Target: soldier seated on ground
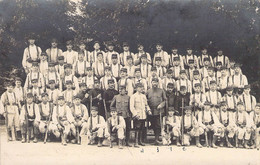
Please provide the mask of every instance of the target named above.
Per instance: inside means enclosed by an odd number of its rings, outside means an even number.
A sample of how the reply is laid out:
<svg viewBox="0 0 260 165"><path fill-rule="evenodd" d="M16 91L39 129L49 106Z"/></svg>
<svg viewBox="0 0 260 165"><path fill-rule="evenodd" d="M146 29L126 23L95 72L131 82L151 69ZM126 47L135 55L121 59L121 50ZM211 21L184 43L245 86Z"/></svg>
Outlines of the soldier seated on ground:
<svg viewBox="0 0 260 165"><path fill-rule="evenodd" d="M94 106L92 106L91 109L91 115L88 121L87 126L87 131L88 129L87 135L89 140L89 144L94 144L96 141L97 139L98 143L98 147L101 147L102 145L102 141L104 137L104 133L106 125L106 123L103 117L99 115L98 114L98 108Z"/></svg>
<svg viewBox="0 0 260 165"><path fill-rule="evenodd" d="M174 137L176 137L176 145L179 146L180 146L180 118L174 114L175 112L174 107L169 107L168 114L167 116L163 117L163 126L164 130L162 132L162 139L163 145L167 145L171 144L172 141L170 140Z"/></svg>
<svg viewBox="0 0 260 165"><path fill-rule="evenodd" d="M118 139L119 149L120 149L124 148L122 146L123 139L125 138L125 129L126 127L124 118L122 116L118 116L116 108L112 107L111 108L110 112L111 116L108 120L107 122L108 128L107 126L106 136L110 142L110 147L112 147L112 142L116 139Z"/></svg>

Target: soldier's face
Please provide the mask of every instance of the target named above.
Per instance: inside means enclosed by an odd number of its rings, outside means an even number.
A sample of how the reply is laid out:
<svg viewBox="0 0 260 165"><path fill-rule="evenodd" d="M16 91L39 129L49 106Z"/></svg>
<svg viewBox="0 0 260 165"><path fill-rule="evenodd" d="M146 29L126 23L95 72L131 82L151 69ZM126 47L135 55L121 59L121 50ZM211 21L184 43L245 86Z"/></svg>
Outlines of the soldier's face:
<svg viewBox="0 0 260 165"><path fill-rule="evenodd" d="M59 105L62 106L65 104L65 100L63 99L59 99L58 102Z"/></svg>
<svg viewBox="0 0 260 165"><path fill-rule="evenodd" d="M172 53L175 54L177 54L178 50L176 49L172 49Z"/></svg>
<svg viewBox="0 0 260 165"><path fill-rule="evenodd" d="M90 71L87 71L88 76L92 76L93 75L93 71L92 70L88 70Z"/></svg>
<svg viewBox="0 0 260 165"><path fill-rule="evenodd" d="M84 55L82 54L78 54L78 57L79 61L83 61L84 59Z"/></svg>
<svg viewBox="0 0 260 165"><path fill-rule="evenodd" d="M238 105L237 107L239 112L243 112L244 110L244 106L242 105Z"/></svg>
<svg viewBox="0 0 260 165"><path fill-rule="evenodd" d="M227 106L226 105L222 105L221 108L222 111L226 112L227 110Z"/></svg>
<svg viewBox="0 0 260 165"><path fill-rule="evenodd" d="M141 58L141 62L145 64L147 63L147 59L145 58Z"/></svg>
<svg viewBox="0 0 260 165"><path fill-rule="evenodd" d="M182 79L186 78L186 74L185 73L181 73L183 74L180 74L180 78Z"/></svg>
<svg viewBox="0 0 260 165"><path fill-rule="evenodd" d="M128 59L127 62L129 65L133 64L133 60L132 59Z"/></svg>
<svg viewBox="0 0 260 165"><path fill-rule="evenodd" d="M142 89L144 88L141 87L137 87L136 90L141 93L142 93Z"/></svg>
<svg viewBox="0 0 260 165"><path fill-rule="evenodd" d="M174 111L169 111L168 113L171 118L174 114Z"/></svg>
<svg viewBox="0 0 260 165"><path fill-rule="evenodd" d="M230 97L233 93L232 89L231 91L227 91L227 93Z"/></svg>
<svg viewBox="0 0 260 165"><path fill-rule="evenodd" d="M125 51L129 51L129 47L128 46L124 46L123 49Z"/></svg>
<svg viewBox="0 0 260 165"><path fill-rule="evenodd" d="M224 68L222 71L221 69L221 73L224 77L226 74L226 70Z"/></svg>
<svg viewBox="0 0 260 165"><path fill-rule="evenodd" d="M60 64L64 64L64 60L58 60L59 65Z"/></svg>
<svg viewBox="0 0 260 165"><path fill-rule="evenodd" d="M95 51L96 50L100 49L100 47L99 43L95 43L93 47L94 47Z"/></svg>
<svg viewBox="0 0 260 165"><path fill-rule="evenodd" d="M157 86L158 88L158 82L156 81L152 81L152 87L156 88Z"/></svg>
<svg viewBox="0 0 260 165"><path fill-rule="evenodd" d="M230 64L231 67L234 67L235 63L234 61L231 61Z"/></svg>
<svg viewBox="0 0 260 165"><path fill-rule="evenodd" d="M55 67L51 66L53 67L49 67L48 70L52 72L55 71Z"/></svg>
<svg viewBox="0 0 260 165"><path fill-rule="evenodd" d="M187 50L187 54L192 54L192 50Z"/></svg>
<svg viewBox="0 0 260 165"><path fill-rule="evenodd" d="M221 50L217 52L218 55L222 55L223 54L223 50L222 52Z"/></svg>
<svg viewBox="0 0 260 165"><path fill-rule="evenodd" d="M198 80L200 76L196 74L192 77L196 80Z"/></svg>
<svg viewBox="0 0 260 165"><path fill-rule="evenodd" d="M121 95L125 95L126 93L126 89L124 88L119 88L119 92Z"/></svg>
<svg viewBox="0 0 260 165"><path fill-rule="evenodd" d="M203 51L202 49L202 54L207 54L207 50L205 48Z"/></svg>
<svg viewBox="0 0 260 165"><path fill-rule="evenodd" d="M122 71L121 72L121 77L125 77L126 76L126 72Z"/></svg>
<svg viewBox="0 0 260 165"><path fill-rule="evenodd" d="M97 58L98 58L99 61L103 61L103 55L99 54Z"/></svg>
<svg viewBox="0 0 260 165"><path fill-rule="evenodd" d="M162 62L157 60L156 62L155 60L155 64L158 66L162 66L161 65Z"/></svg>
<svg viewBox="0 0 260 165"><path fill-rule="evenodd" d="M213 76L213 72L214 74L213 70L208 70L208 75Z"/></svg>
<svg viewBox="0 0 260 165"><path fill-rule="evenodd" d="M110 89L114 89L115 85L114 83L109 83L108 85Z"/></svg>
<svg viewBox="0 0 260 165"><path fill-rule="evenodd" d="M167 91L170 92L174 91L173 90L173 88L171 87L167 87Z"/></svg>
<svg viewBox="0 0 260 165"><path fill-rule="evenodd" d="M113 51L114 47L115 46L110 45L109 47L108 45L108 50L111 51Z"/></svg>
<svg viewBox="0 0 260 165"><path fill-rule="evenodd" d="M215 91L217 86L214 82L213 84L210 84L210 89L213 91Z"/></svg>
<svg viewBox="0 0 260 165"><path fill-rule="evenodd" d="M38 82L33 82L32 85L33 87L37 87L38 86Z"/></svg>
<svg viewBox="0 0 260 165"><path fill-rule="evenodd" d="M80 99L78 98L77 97L74 101L75 104L78 105L80 104Z"/></svg>
<svg viewBox="0 0 260 165"><path fill-rule="evenodd" d="M144 49L144 47L143 46L139 46L138 49L138 51L143 51Z"/></svg>
<svg viewBox="0 0 260 165"><path fill-rule="evenodd" d="M184 95L186 94L187 90L188 89L182 89L184 90L180 90L180 93Z"/></svg>
<svg viewBox="0 0 260 165"><path fill-rule="evenodd" d="M235 67L234 71L237 73L239 73L240 69L239 67Z"/></svg>
<svg viewBox="0 0 260 165"><path fill-rule="evenodd" d="M117 115L117 111L111 111L111 115L112 117L116 117Z"/></svg>
<svg viewBox="0 0 260 165"><path fill-rule="evenodd" d="M72 88L72 84L66 84L66 87L67 89L71 89Z"/></svg>
<svg viewBox="0 0 260 165"><path fill-rule="evenodd" d="M56 48L58 44L56 42L52 42L51 44L53 48Z"/></svg>
<svg viewBox="0 0 260 165"><path fill-rule="evenodd" d="M82 91L86 91L86 86L84 85L82 86L80 86L80 90Z"/></svg>
<svg viewBox="0 0 260 165"><path fill-rule="evenodd" d="M9 93L13 91L13 86L9 85L11 86L7 86L7 90Z"/></svg>
<svg viewBox="0 0 260 165"><path fill-rule="evenodd" d="M174 61L174 65L177 66L181 65L180 64L180 61L178 60L176 61Z"/></svg>
<svg viewBox="0 0 260 165"><path fill-rule="evenodd" d="M22 85L21 81L15 81L15 85L18 87L21 87L21 83Z"/></svg>
<svg viewBox="0 0 260 165"><path fill-rule="evenodd" d="M250 89L248 88L243 90L245 91L244 92L247 94L251 93L250 92Z"/></svg>
<svg viewBox="0 0 260 165"><path fill-rule="evenodd" d="M157 71L156 70L154 71L150 71L152 72L152 76L156 76L157 75Z"/></svg>
<svg viewBox="0 0 260 165"><path fill-rule="evenodd" d="M68 45L66 46L68 50L71 50L72 49L72 45Z"/></svg>
<svg viewBox="0 0 260 165"><path fill-rule="evenodd" d="M206 60L205 62L204 60L204 65L207 66L209 66L210 62Z"/></svg>
<svg viewBox="0 0 260 165"><path fill-rule="evenodd" d="M118 62L118 59L116 58L117 59L112 59L112 63L115 64L119 63Z"/></svg>
<svg viewBox="0 0 260 165"><path fill-rule="evenodd" d="M82 44L78 47L82 50L83 50L87 47L83 44Z"/></svg>
<svg viewBox="0 0 260 165"><path fill-rule="evenodd" d="M192 68L194 68L194 63L189 63L189 67Z"/></svg>
<svg viewBox="0 0 260 165"><path fill-rule="evenodd" d="M98 115L98 111L94 110L92 110L91 113L92 116L95 117Z"/></svg>
<svg viewBox="0 0 260 165"><path fill-rule="evenodd" d="M72 72L71 69L72 68L66 68L65 70L66 74L70 74Z"/></svg>
<svg viewBox="0 0 260 165"><path fill-rule="evenodd" d="M204 109L205 111L209 111L210 110L210 106L208 105L204 105Z"/></svg>
<svg viewBox="0 0 260 165"><path fill-rule="evenodd" d="M48 102L48 96L44 96L43 98L42 96L42 100L44 103Z"/></svg>
<svg viewBox="0 0 260 165"><path fill-rule="evenodd" d="M141 76L141 72L140 71L136 71L135 74L136 77L140 77Z"/></svg>
<svg viewBox="0 0 260 165"><path fill-rule="evenodd" d="M49 88L54 89L55 87L55 83L52 83L48 85L51 87Z"/></svg>
<svg viewBox="0 0 260 165"><path fill-rule="evenodd" d="M33 97L28 97L27 99L27 103L30 104L33 102Z"/></svg>
<svg viewBox="0 0 260 165"><path fill-rule="evenodd" d="M41 60L44 61L48 60L47 59L47 57L45 56L41 56Z"/></svg>
<svg viewBox="0 0 260 165"><path fill-rule="evenodd" d="M199 93L201 90L202 89L198 86L199 87L195 87L195 92Z"/></svg>
<svg viewBox="0 0 260 165"><path fill-rule="evenodd" d="M35 42L35 40L33 39L29 39L28 41L30 45L33 45Z"/></svg>
<svg viewBox="0 0 260 165"><path fill-rule="evenodd" d="M217 69L220 70L222 65L217 65Z"/></svg>
<svg viewBox="0 0 260 165"><path fill-rule="evenodd" d="M111 71L108 69L106 69L105 72L106 75L109 76L111 75Z"/></svg>
<svg viewBox="0 0 260 165"><path fill-rule="evenodd" d="M36 72L37 70L38 72L38 66L33 66L32 69L32 71Z"/></svg>
<svg viewBox="0 0 260 165"><path fill-rule="evenodd" d="M186 110L185 113L186 116L190 116L192 111L190 110Z"/></svg>
<svg viewBox="0 0 260 165"><path fill-rule="evenodd" d="M162 46L160 45L156 45L156 49L159 51L162 50Z"/></svg>

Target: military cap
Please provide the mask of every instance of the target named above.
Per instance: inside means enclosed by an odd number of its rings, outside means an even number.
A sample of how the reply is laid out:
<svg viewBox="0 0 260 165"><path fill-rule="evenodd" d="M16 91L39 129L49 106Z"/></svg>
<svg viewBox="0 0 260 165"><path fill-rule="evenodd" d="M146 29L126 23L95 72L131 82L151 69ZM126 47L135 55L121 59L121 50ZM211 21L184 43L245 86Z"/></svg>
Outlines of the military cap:
<svg viewBox="0 0 260 165"><path fill-rule="evenodd" d="M55 84L55 80L49 80L49 84Z"/></svg>
<svg viewBox="0 0 260 165"><path fill-rule="evenodd" d="M196 87L201 87L201 84L199 83L197 83L193 86Z"/></svg>
<svg viewBox="0 0 260 165"><path fill-rule="evenodd" d="M222 101L220 104L220 106L224 106L227 105L226 101Z"/></svg>
<svg viewBox="0 0 260 165"><path fill-rule="evenodd" d="M41 98L42 97L48 96L48 93L44 92L41 94Z"/></svg>
<svg viewBox="0 0 260 165"><path fill-rule="evenodd" d="M101 82L97 79L95 79L94 82L95 84L99 83L98 84Z"/></svg>
<svg viewBox="0 0 260 165"><path fill-rule="evenodd" d="M97 56L102 55L103 57L103 53L101 52L99 52L98 51Z"/></svg>
<svg viewBox="0 0 260 165"><path fill-rule="evenodd" d="M111 67L110 66L106 66L105 69L106 70L111 70Z"/></svg>
<svg viewBox="0 0 260 165"><path fill-rule="evenodd" d="M174 57L173 60L175 61L179 61L180 59L180 57L178 56L176 57Z"/></svg>
<svg viewBox="0 0 260 165"><path fill-rule="evenodd" d="M112 59L117 59L117 57L118 59L117 54L112 54L112 58L111 56Z"/></svg>
<svg viewBox="0 0 260 165"><path fill-rule="evenodd" d="M144 87L142 83L137 83L135 86L138 88L139 87Z"/></svg>
<svg viewBox="0 0 260 165"><path fill-rule="evenodd" d="M119 89L126 89L126 86L125 85L121 85L120 84Z"/></svg>
<svg viewBox="0 0 260 165"><path fill-rule="evenodd" d="M55 65L55 63L53 62L49 62L48 65L48 67L54 67Z"/></svg>
<svg viewBox="0 0 260 165"><path fill-rule="evenodd" d="M221 61L217 61L216 63L217 67L218 65L222 65L222 62Z"/></svg>
<svg viewBox="0 0 260 165"><path fill-rule="evenodd" d="M174 72L170 69L168 69L166 73L168 74L172 74Z"/></svg>
<svg viewBox="0 0 260 165"><path fill-rule="evenodd" d="M205 56L204 61L210 61L210 60L207 56L206 58Z"/></svg>
<svg viewBox="0 0 260 165"><path fill-rule="evenodd" d="M108 81L108 85L109 84L115 83L114 80L115 79L109 79Z"/></svg>
<svg viewBox="0 0 260 165"><path fill-rule="evenodd" d="M241 101L240 100L237 104L237 106L239 105L243 105L245 104Z"/></svg>
<svg viewBox="0 0 260 165"><path fill-rule="evenodd" d="M226 66L222 66L221 69L222 70L226 70L227 69Z"/></svg>
<svg viewBox="0 0 260 165"><path fill-rule="evenodd" d="M151 71L157 71L157 68L155 67L151 67Z"/></svg>
<svg viewBox="0 0 260 165"><path fill-rule="evenodd" d="M146 54L142 54L141 57L142 58L147 58L147 55Z"/></svg>
<svg viewBox="0 0 260 165"><path fill-rule="evenodd" d="M107 41L107 46L114 46L113 42L109 41L108 43Z"/></svg>
<svg viewBox="0 0 260 165"><path fill-rule="evenodd" d="M208 70L210 70L214 71L214 68L212 67L208 67Z"/></svg>
<svg viewBox="0 0 260 165"><path fill-rule="evenodd" d="M87 86L86 85L86 84L82 82L83 83L79 83L79 87Z"/></svg>
<svg viewBox="0 0 260 165"><path fill-rule="evenodd" d="M64 56L58 56L58 60L64 60Z"/></svg>
<svg viewBox="0 0 260 165"><path fill-rule="evenodd" d="M127 61L129 59L133 59L133 57L129 55L129 56L126 57Z"/></svg>
<svg viewBox="0 0 260 165"><path fill-rule="evenodd" d="M17 77L16 76L15 81L19 81L22 82L22 79L19 77Z"/></svg>
<svg viewBox="0 0 260 165"><path fill-rule="evenodd" d="M191 47L187 47L186 51L187 50L192 50Z"/></svg>
<svg viewBox="0 0 260 165"><path fill-rule="evenodd" d="M211 106L211 103L209 101L205 101L204 104L204 106Z"/></svg>
<svg viewBox="0 0 260 165"><path fill-rule="evenodd" d="M72 81L70 80L68 80L64 83L68 84L72 84Z"/></svg>
<svg viewBox="0 0 260 165"><path fill-rule="evenodd" d="M37 83L38 81L38 79L32 79L31 82L33 83Z"/></svg>
<svg viewBox="0 0 260 165"><path fill-rule="evenodd" d="M216 84L216 81L215 80L211 80L210 83L211 84Z"/></svg>
<svg viewBox="0 0 260 165"><path fill-rule="evenodd" d="M88 71L92 71L93 70L92 67L87 67L86 70Z"/></svg>
<svg viewBox="0 0 260 165"><path fill-rule="evenodd" d="M123 47L128 47L129 46L127 42L123 42Z"/></svg>
<svg viewBox="0 0 260 165"><path fill-rule="evenodd" d="M167 86L167 88L174 88L174 84L172 83L168 83Z"/></svg>
<svg viewBox="0 0 260 165"><path fill-rule="evenodd" d="M182 91L187 89L186 86L180 86L180 90Z"/></svg>
<svg viewBox="0 0 260 165"><path fill-rule="evenodd" d="M64 64L64 69L70 68L71 69L72 69L72 65L70 64L66 64L65 66Z"/></svg>
<svg viewBox="0 0 260 165"><path fill-rule="evenodd" d="M194 63L194 59L189 59L188 62L189 64L193 64Z"/></svg>
<svg viewBox="0 0 260 165"><path fill-rule="evenodd" d="M123 72L127 73L127 68L121 68L120 71Z"/></svg>
<svg viewBox="0 0 260 165"><path fill-rule="evenodd" d="M51 41L51 43L58 43L57 39L55 38L54 37Z"/></svg>
<svg viewBox="0 0 260 165"><path fill-rule="evenodd" d="M228 86L226 89L226 91L233 91L233 87L232 86Z"/></svg>
<svg viewBox="0 0 260 165"><path fill-rule="evenodd" d="M193 73L195 75L199 75L199 70L194 70Z"/></svg>
<svg viewBox="0 0 260 165"><path fill-rule="evenodd" d="M184 70L180 70L180 74L184 74L182 73L186 74L186 71Z"/></svg>
<svg viewBox="0 0 260 165"><path fill-rule="evenodd" d="M64 100L64 98L65 100L64 95L59 95L58 98L58 100Z"/></svg>
<svg viewBox="0 0 260 165"><path fill-rule="evenodd" d="M42 51L41 56L47 56L47 55L44 51L43 53Z"/></svg>
<svg viewBox="0 0 260 165"><path fill-rule="evenodd" d="M159 79L155 77L153 79L152 77L152 82L155 82L153 81L158 82L159 82Z"/></svg>
<svg viewBox="0 0 260 165"><path fill-rule="evenodd" d="M184 107L185 111L189 111L188 110L192 111L192 108L194 107L190 106L186 106Z"/></svg>
<svg viewBox="0 0 260 165"><path fill-rule="evenodd" d="M33 98L33 94L30 92L31 93L27 93L26 97L29 98Z"/></svg>
<svg viewBox="0 0 260 165"><path fill-rule="evenodd" d="M115 111L117 111L115 107L110 107L110 112Z"/></svg>
<svg viewBox="0 0 260 165"><path fill-rule="evenodd" d="M161 61L162 60L161 57L155 57L155 61Z"/></svg>
<svg viewBox="0 0 260 165"><path fill-rule="evenodd" d="M249 84L248 85L244 85L244 89L250 89L251 87Z"/></svg>
<svg viewBox="0 0 260 165"><path fill-rule="evenodd" d="M74 43L70 40L66 42L66 45L72 45Z"/></svg>
<svg viewBox="0 0 260 165"><path fill-rule="evenodd" d="M98 107L94 106L92 106L91 109L91 111L98 111Z"/></svg>
<svg viewBox="0 0 260 165"><path fill-rule="evenodd" d="M81 95L80 97L80 94L77 94L72 98L76 99L80 99Z"/></svg>
<svg viewBox="0 0 260 165"><path fill-rule="evenodd" d="M173 111L174 112L175 111L174 107L168 107L168 112Z"/></svg>
<svg viewBox="0 0 260 165"><path fill-rule="evenodd" d="M135 68L135 72L140 71L142 70L139 68Z"/></svg>
<svg viewBox="0 0 260 165"><path fill-rule="evenodd" d="M33 61L32 64L32 66L38 66L38 62L37 61Z"/></svg>

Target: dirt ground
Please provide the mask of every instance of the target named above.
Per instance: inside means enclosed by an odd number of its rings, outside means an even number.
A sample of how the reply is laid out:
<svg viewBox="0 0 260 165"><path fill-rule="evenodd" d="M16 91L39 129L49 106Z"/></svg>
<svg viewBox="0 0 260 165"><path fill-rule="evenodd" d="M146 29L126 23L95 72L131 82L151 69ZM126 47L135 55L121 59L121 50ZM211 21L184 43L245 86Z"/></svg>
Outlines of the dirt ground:
<svg viewBox="0 0 260 165"><path fill-rule="evenodd" d="M98 148L97 146L92 146L72 144L68 144L68 146L63 146L57 142L43 144L43 142L38 142L37 144L29 143L22 144L21 142L7 142L5 127L1 125L0 130L1 131L0 138L0 150L1 154L0 161L1 165L36 165L49 164L62 165L83 164L94 165L103 164L101 165L110 164L116 165L119 164L124 165L145 164L150 165L157 164L164 165L168 164L172 165L179 164L198 164L202 165L207 164L226 165L224 164L233 165L260 165L260 151L255 150L221 148L216 149L210 148L203 148L199 149L193 146L184 148L183 147L169 146L162 146L158 147L149 145L138 149L133 147L129 148L126 147L120 151L116 145L111 149L107 147Z"/></svg>

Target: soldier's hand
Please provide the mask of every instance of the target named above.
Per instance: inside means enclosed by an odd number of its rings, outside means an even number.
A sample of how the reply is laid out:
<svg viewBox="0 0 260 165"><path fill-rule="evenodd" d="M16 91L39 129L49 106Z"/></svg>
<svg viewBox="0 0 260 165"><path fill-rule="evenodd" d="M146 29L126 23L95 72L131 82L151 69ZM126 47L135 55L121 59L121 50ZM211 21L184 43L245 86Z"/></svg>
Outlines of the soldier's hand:
<svg viewBox="0 0 260 165"><path fill-rule="evenodd" d="M85 98L88 98L89 96L89 94L87 92L85 95Z"/></svg>
<svg viewBox="0 0 260 165"><path fill-rule="evenodd" d="M152 115L152 113L149 109L148 114L148 115Z"/></svg>
<svg viewBox="0 0 260 165"><path fill-rule="evenodd" d="M102 97L101 99L101 94L99 94L96 96L98 100L99 98L101 101Z"/></svg>
<svg viewBox="0 0 260 165"><path fill-rule="evenodd" d="M57 126L60 131L62 128L60 124L57 125Z"/></svg>
<svg viewBox="0 0 260 165"><path fill-rule="evenodd" d="M112 129L113 133L117 128L117 126L114 126Z"/></svg>

